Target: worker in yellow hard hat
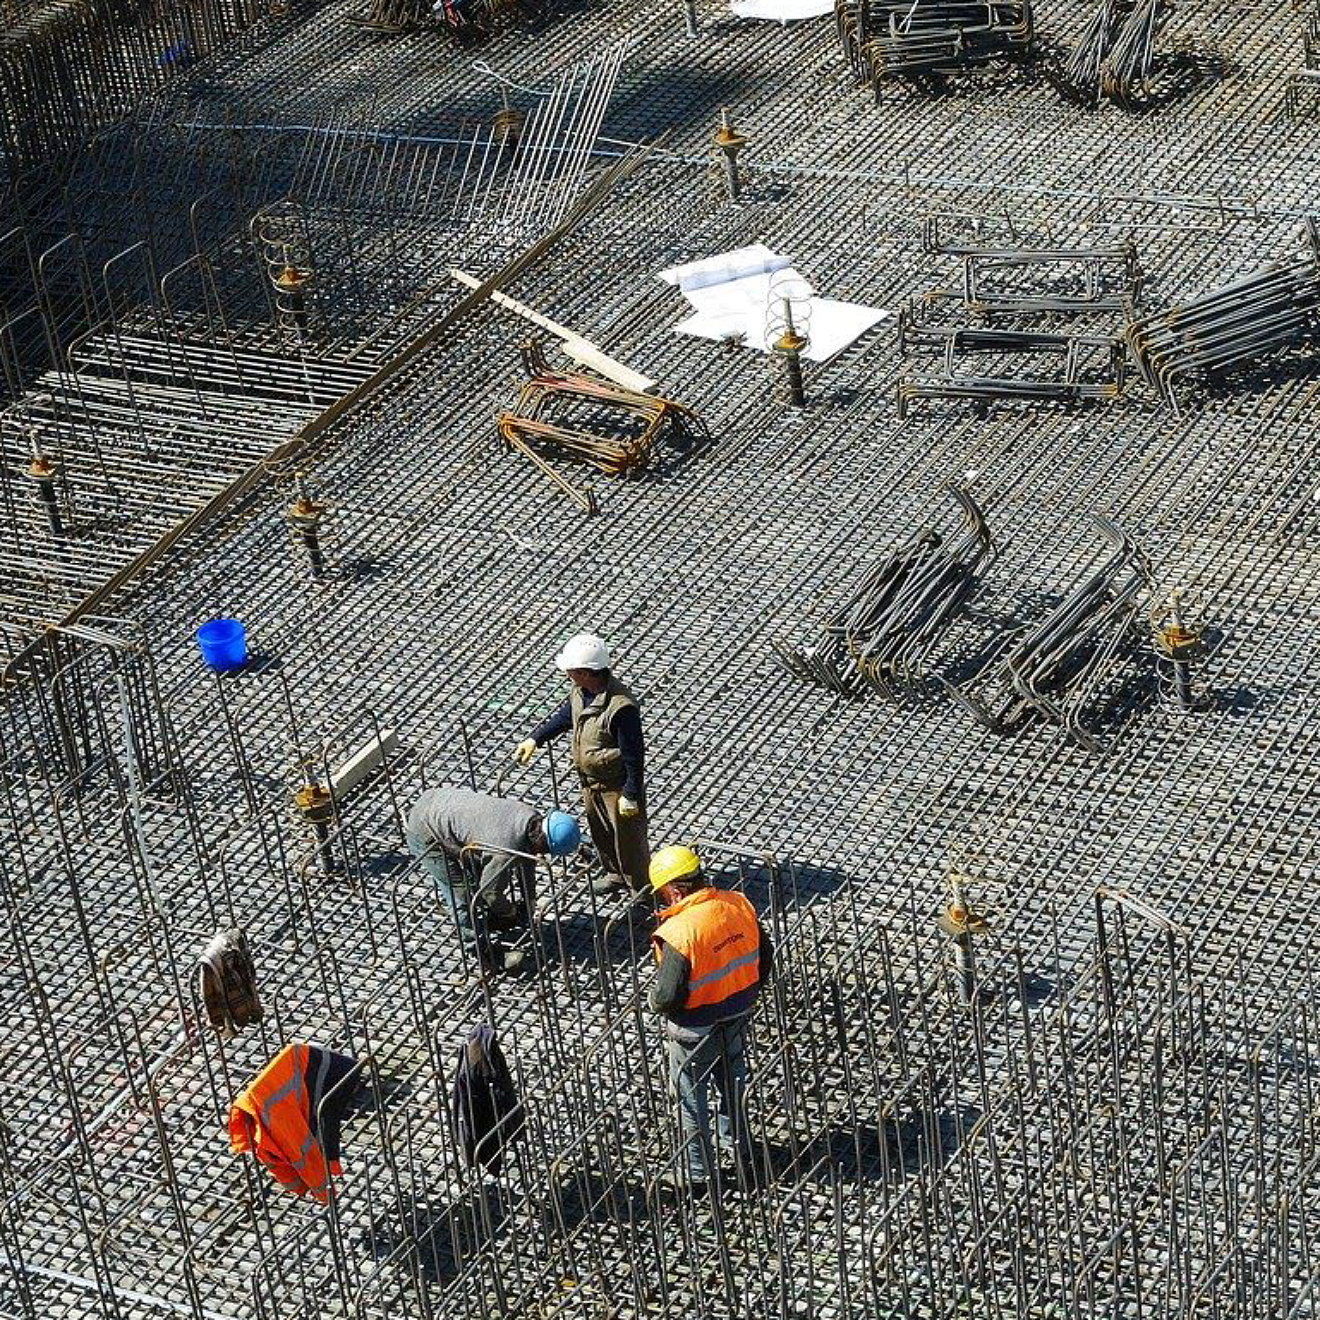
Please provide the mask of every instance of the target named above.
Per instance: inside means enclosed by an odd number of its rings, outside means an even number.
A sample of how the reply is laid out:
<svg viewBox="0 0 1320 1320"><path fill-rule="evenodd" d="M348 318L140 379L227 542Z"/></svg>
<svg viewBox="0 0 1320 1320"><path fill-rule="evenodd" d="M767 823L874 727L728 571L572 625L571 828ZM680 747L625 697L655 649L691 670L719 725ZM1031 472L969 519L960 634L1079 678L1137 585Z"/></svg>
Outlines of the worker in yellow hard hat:
<svg viewBox="0 0 1320 1320"><path fill-rule="evenodd" d="M752 1172L743 1096L746 1088L746 1027L758 995L772 968L772 948L751 904L742 893L718 889L708 881L697 853L687 846L669 846L656 853L650 861L649 880L661 908L652 943L658 970L648 996L651 1009L663 1016L671 1088L678 1101L684 1152L665 1180L703 1191L711 1164L710 1085L713 1080L722 1103L716 1140L734 1154L740 1171Z"/></svg>

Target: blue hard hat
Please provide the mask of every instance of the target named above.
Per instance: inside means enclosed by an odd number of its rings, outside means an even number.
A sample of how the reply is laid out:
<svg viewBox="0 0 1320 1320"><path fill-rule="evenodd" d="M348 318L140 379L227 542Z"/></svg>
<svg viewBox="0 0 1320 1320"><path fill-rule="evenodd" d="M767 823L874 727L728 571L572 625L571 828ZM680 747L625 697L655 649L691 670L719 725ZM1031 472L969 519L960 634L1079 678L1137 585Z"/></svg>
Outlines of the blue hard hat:
<svg viewBox="0 0 1320 1320"><path fill-rule="evenodd" d="M550 812L546 819L544 828L549 854L558 857L564 856L578 849L581 839L581 833L577 821L571 814L556 810Z"/></svg>

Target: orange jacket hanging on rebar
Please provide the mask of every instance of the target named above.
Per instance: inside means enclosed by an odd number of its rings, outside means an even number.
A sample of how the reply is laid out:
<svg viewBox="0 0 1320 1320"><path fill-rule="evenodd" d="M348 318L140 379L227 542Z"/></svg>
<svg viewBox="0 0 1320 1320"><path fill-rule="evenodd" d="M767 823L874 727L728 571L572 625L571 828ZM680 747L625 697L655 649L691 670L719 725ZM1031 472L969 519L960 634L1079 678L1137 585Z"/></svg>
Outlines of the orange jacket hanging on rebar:
<svg viewBox="0 0 1320 1320"><path fill-rule="evenodd" d="M684 1026L703 1027L750 1012L760 984L760 931L754 909L743 894L705 887L665 909L652 941L657 963L661 957L661 941L685 957L690 967L687 996L681 1011L673 1019Z"/></svg>
<svg viewBox="0 0 1320 1320"><path fill-rule="evenodd" d="M236 1099L229 1113L230 1148L236 1153L251 1153L271 1170L277 1181L300 1196L309 1192L321 1203L329 1199L329 1175L342 1172L338 1157L338 1140L328 1141L329 1160L315 1132L320 1103L346 1074L345 1063L351 1069L352 1061L307 1044L287 1045ZM314 1075L309 1065L317 1065Z"/></svg>

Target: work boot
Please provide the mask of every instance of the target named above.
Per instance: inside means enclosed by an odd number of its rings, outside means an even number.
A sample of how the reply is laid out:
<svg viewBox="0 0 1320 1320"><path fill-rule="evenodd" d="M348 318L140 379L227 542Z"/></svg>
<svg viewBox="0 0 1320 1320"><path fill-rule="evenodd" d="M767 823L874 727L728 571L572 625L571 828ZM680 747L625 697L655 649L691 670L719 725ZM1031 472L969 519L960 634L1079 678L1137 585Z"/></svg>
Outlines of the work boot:
<svg viewBox="0 0 1320 1320"><path fill-rule="evenodd" d="M500 962L501 969L506 973L511 974L528 969L532 964L532 956L530 950L511 948L496 949L496 955Z"/></svg>
<svg viewBox="0 0 1320 1320"><path fill-rule="evenodd" d="M625 877L612 873L608 873L593 880L591 886L593 893L599 896L607 896L615 893L620 890L630 888L629 883Z"/></svg>
<svg viewBox="0 0 1320 1320"><path fill-rule="evenodd" d="M486 915L486 924L489 929L495 931L508 931L525 924L525 914L517 907L510 905L506 907L499 907L488 909Z"/></svg>
<svg viewBox="0 0 1320 1320"><path fill-rule="evenodd" d="M708 1182L704 1177L700 1178L691 1177L682 1169L669 1167L662 1172L659 1179L661 1186L678 1194L688 1193L697 1199L705 1196L708 1190Z"/></svg>
<svg viewBox="0 0 1320 1320"><path fill-rule="evenodd" d="M531 952L526 950L493 945L482 950L479 956L479 963L482 972L489 976L503 972L511 974L523 969L531 963Z"/></svg>

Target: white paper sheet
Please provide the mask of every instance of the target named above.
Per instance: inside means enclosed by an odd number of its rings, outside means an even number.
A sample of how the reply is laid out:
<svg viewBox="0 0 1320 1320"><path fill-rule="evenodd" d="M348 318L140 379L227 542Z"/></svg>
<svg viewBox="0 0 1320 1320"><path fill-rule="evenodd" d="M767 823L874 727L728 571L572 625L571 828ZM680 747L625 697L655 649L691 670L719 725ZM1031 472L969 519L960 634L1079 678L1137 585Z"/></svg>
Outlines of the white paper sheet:
<svg viewBox="0 0 1320 1320"><path fill-rule="evenodd" d="M673 327L676 332L716 341L734 340L759 351L767 352L782 326L770 327L770 308L785 298L791 299L798 328L809 340L804 356L815 362L826 362L891 313L880 309L819 297L806 278L791 265L791 259L776 253L761 243L662 271L658 278L682 291L695 313Z"/></svg>
<svg viewBox="0 0 1320 1320"><path fill-rule="evenodd" d="M819 363L828 361L854 342L875 325L892 316L890 311L838 300L814 297L809 302L808 347L804 354L808 360Z"/></svg>
<svg viewBox="0 0 1320 1320"><path fill-rule="evenodd" d="M731 0L730 10L736 17L777 21L784 24L791 21L810 19L831 13L834 9L833 0Z"/></svg>
<svg viewBox="0 0 1320 1320"><path fill-rule="evenodd" d="M753 327L763 326L773 299L779 305L785 298L797 303L810 299L815 292L807 281L790 266L777 271L747 276L723 284L703 286L685 293L690 304L699 312L714 317L740 317ZM754 340L760 331L753 331L748 337Z"/></svg>

